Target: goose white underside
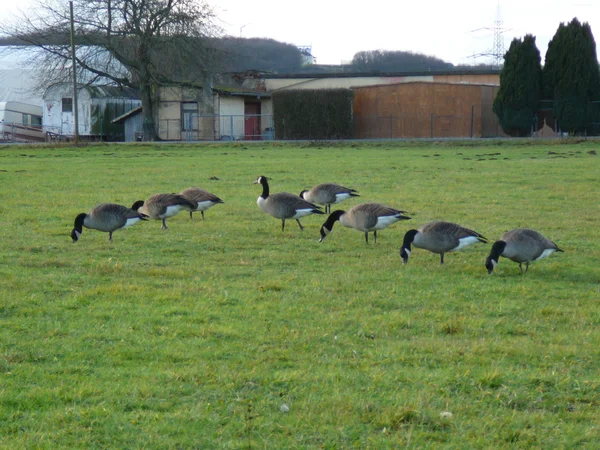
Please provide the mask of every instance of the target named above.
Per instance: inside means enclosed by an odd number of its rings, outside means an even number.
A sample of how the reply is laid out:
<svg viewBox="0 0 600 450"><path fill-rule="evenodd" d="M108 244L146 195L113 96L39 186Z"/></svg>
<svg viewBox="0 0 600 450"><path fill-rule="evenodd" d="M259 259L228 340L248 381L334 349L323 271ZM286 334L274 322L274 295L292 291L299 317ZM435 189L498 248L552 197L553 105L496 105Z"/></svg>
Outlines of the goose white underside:
<svg viewBox="0 0 600 450"><path fill-rule="evenodd" d="M462 249L468 246L476 243L480 241L475 237L471 236L459 239L459 245L455 248L449 251L457 251Z"/></svg>
<svg viewBox="0 0 600 450"><path fill-rule="evenodd" d="M133 218L127 219L125 225L121 228L126 228L131 226L137 223L141 220L140 218L136 217L137 218Z"/></svg>
<svg viewBox="0 0 600 450"><path fill-rule="evenodd" d="M371 230L378 230L386 228L390 225L398 221L399 220L398 216L380 216L377 220L377 222L375 226L370 229Z"/></svg>
<svg viewBox="0 0 600 450"><path fill-rule="evenodd" d="M215 203L211 201L205 201L201 202L198 202L198 206L195 211L204 211L215 205Z"/></svg>
<svg viewBox="0 0 600 450"><path fill-rule="evenodd" d="M292 219L298 219L309 215L312 214L314 209L312 208L308 208L310 209L302 209L296 210L296 214L293 214L295 215L290 218Z"/></svg>
<svg viewBox="0 0 600 450"><path fill-rule="evenodd" d="M554 249L545 249L539 257L535 259L535 261L548 257L552 254L556 252L556 250Z"/></svg>
<svg viewBox="0 0 600 450"><path fill-rule="evenodd" d="M334 204L336 204L348 199L352 196L351 195L347 193L339 193L341 194L336 194L336 199L334 202Z"/></svg>
<svg viewBox="0 0 600 450"><path fill-rule="evenodd" d="M171 205L166 208L166 212L158 217L162 218L160 219L168 218L174 216L180 212L185 209L182 205Z"/></svg>

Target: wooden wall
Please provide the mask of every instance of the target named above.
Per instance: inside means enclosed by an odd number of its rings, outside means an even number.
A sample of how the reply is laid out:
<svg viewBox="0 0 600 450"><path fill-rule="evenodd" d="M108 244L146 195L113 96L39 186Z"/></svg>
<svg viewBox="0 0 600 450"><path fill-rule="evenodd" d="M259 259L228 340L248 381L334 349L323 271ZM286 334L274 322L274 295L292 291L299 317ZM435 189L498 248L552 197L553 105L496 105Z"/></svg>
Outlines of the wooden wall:
<svg viewBox="0 0 600 450"><path fill-rule="evenodd" d="M398 138L483 137L497 136L501 131L497 124L497 120L492 110L492 104L499 86L475 84L462 84L427 82L415 82L354 88L355 138Z"/></svg>

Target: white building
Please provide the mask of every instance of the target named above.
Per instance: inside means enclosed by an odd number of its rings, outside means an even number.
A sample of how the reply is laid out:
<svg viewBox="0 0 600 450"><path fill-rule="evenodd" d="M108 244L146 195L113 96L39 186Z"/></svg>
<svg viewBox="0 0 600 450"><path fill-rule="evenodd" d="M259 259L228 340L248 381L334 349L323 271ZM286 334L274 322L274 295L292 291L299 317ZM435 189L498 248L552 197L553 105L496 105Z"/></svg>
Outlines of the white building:
<svg viewBox="0 0 600 450"><path fill-rule="evenodd" d="M82 85L78 90L77 114L79 135L82 139L95 140L106 140L110 141L123 140L124 136L123 124L112 123L114 119L141 105L141 101L133 89L110 86L96 86ZM44 94L43 123L46 130L61 136L72 136L74 132L74 116L73 93L72 86L65 83L50 86Z"/></svg>

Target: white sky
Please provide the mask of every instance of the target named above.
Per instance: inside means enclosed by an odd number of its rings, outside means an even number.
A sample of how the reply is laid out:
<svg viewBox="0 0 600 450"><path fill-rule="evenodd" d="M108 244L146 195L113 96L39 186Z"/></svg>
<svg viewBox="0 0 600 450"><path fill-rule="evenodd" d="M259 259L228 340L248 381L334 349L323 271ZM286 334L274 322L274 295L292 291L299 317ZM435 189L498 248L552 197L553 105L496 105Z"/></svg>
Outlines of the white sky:
<svg viewBox="0 0 600 450"><path fill-rule="evenodd" d="M451 1L421 0L365 0L358 2L346 0L304 0L300 2L290 2L283 0L207 0L214 8L222 27L228 35L248 37L266 37L300 46L312 46L312 53L320 64L338 64L351 60L354 54L360 51L380 49L410 51L431 55L456 64L470 64L490 62L490 58L472 58L471 55L490 52L493 45L493 29L498 3L503 21L505 49L509 47L511 40L529 33L536 36L543 63L547 45L561 22L568 22L574 17L591 25L596 41L600 43L600 0L457 0ZM7 20L18 8L25 9L31 0L9 1L1 0L0 21Z"/></svg>
<svg viewBox="0 0 600 450"><path fill-rule="evenodd" d="M528 33L534 35L543 60L546 52L548 41L552 38L561 22L569 22L575 17L590 24L596 40L600 43L600 0L494 0L456 0L452 1L416 0L363 0L359 2L346 0L304 0L300 2L290 2L283 0L209 0L228 34L247 37L267 37L297 45L312 45L312 53L320 64L337 64L350 60L359 51L377 49L411 51L434 56L455 64L470 64L489 61L469 58L470 55L490 52L493 46L493 32L489 30L471 31L476 29L494 26L498 2L503 22L504 32L506 51L514 37L521 37Z"/></svg>

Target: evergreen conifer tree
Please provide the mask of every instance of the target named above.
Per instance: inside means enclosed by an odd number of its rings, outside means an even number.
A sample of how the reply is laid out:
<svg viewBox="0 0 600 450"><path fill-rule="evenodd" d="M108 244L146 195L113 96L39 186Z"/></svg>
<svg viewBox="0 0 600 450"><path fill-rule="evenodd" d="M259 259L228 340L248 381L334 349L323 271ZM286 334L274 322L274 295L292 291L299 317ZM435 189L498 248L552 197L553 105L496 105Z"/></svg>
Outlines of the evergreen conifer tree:
<svg viewBox="0 0 600 450"><path fill-rule="evenodd" d="M553 101L553 114L557 121L559 129L564 132L576 133L585 131L592 132L592 122L597 122L596 115L597 105L591 102L600 101L600 72L597 58L595 41L589 24L585 22L582 24L575 18L568 24L561 23L553 38L548 45L543 72L543 90L545 98Z"/></svg>
<svg viewBox="0 0 600 450"><path fill-rule="evenodd" d="M526 35L523 40L514 38L505 56L505 61L500 76L500 88L493 104L493 109L498 118L503 131L509 135L521 137L530 135L539 105L541 92L541 58L540 53L536 46L535 37L531 35Z"/></svg>

